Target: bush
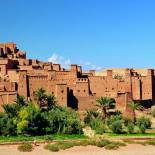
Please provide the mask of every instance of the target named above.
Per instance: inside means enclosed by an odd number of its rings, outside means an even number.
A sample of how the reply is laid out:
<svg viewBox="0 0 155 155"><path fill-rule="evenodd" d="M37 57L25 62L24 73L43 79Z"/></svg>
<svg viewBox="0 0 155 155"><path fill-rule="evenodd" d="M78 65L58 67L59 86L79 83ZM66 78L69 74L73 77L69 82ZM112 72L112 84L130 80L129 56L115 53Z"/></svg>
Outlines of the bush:
<svg viewBox="0 0 155 155"><path fill-rule="evenodd" d="M113 122L120 120L118 121L122 120L122 115L120 114L118 115L113 115L109 118L106 120L107 126L109 126L110 128L111 124L115 123Z"/></svg>
<svg viewBox="0 0 155 155"><path fill-rule="evenodd" d="M111 150L115 150L119 148L119 145L118 145L114 143L111 143L107 145L106 144L105 149Z"/></svg>
<svg viewBox="0 0 155 155"><path fill-rule="evenodd" d="M134 123L130 122L129 122L127 126L128 133L133 133L134 131Z"/></svg>
<svg viewBox="0 0 155 155"><path fill-rule="evenodd" d="M70 134L81 134L82 132L82 124L78 114L76 111L67 109L68 108L56 107L58 108L54 108L47 112L46 117L49 123L49 127L51 128L51 133L55 133Z"/></svg>
<svg viewBox="0 0 155 155"><path fill-rule="evenodd" d="M95 144L99 147L104 147L109 144L110 144L110 141L105 139L106 140L102 140L96 143L98 144Z"/></svg>
<svg viewBox="0 0 155 155"><path fill-rule="evenodd" d="M28 143L23 143L25 144L22 144L18 146L18 150L22 152L30 152L34 149L33 148L32 144Z"/></svg>
<svg viewBox="0 0 155 155"><path fill-rule="evenodd" d="M146 141L146 144L153 145L155 145L155 140L150 140Z"/></svg>
<svg viewBox="0 0 155 155"><path fill-rule="evenodd" d="M139 128L141 133L145 133L145 131L146 129L151 127L151 122L150 118L148 118L143 116L139 118L138 118L136 123Z"/></svg>
<svg viewBox="0 0 155 155"><path fill-rule="evenodd" d="M104 120L102 120L98 118L96 119L91 121L90 126L94 131L95 129L96 134L101 134L105 133L106 129L106 127L103 121Z"/></svg>
<svg viewBox="0 0 155 155"><path fill-rule="evenodd" d="M150 118L143 116L137 119L137 125L140 126L141 124L145 124L143 125L147 128L150 128L152 123L150 119Z"/></svg>
<svg viewBox="0 0 155 155"><path fill-rule="evenodd" d="M122 121L120 120L118 120L114 122L111 124L111 129L113 133L122 133L122 129L123 131L122 126Z"/></svg>
<svg viewBox="0 0 155 155"><path fill-rule="evenodd" d="M15 118L9 118L7 114L3 113L0 113L0 135L5 135L3 136L10 135L14 135L12 136L16 135L16 130L17 132L16 127L17 129L16 125L15 120L14 122Z"/></svg>
<svg viewBox="0 0 155 155"><path fill-rule="evenodd" d="M47 144L47 146L46 144L44 148L50 151L54 152L58 152L59 150L59 146L56 144Z"/></svg>
<svg viewBox="0 0 155 155"><path fill-rule="evenodd" d="M75 146L77 146L81 144L79 142L75 142L69 141L71 142L59 142L57 145L60 147L58 148L64 150Z"/></svg>
<svg viewBox="0 0 155 155"><path fill-rule="evenodd" d="M141 133L145 133L146 129L146 128L144 124L142 124L139 126L140 132Z"/></svg>
<svg viewBox="0 0 155 155"><path fill-rule="evenodd" d="M115 142L111 142L114 143L116 145L121 146L125 146L127 145L123 142L115 141L117 142L113 141Z"/></svg>
<svg viewBox="0 0 155 155"><path fill-rule="evenodd" d="M129 123L133 123L134 122L130 119L125 117L123 118L124 124L126 127L127 127Z"/></svg>
<svg viewBox="0 0 155 155"><path fill-rule="evenodd" d="M105 149L110 149L108 150L117 149L121 146L126 146L126 144L122 142L110 142L109 144L105 145Z"/></svg>

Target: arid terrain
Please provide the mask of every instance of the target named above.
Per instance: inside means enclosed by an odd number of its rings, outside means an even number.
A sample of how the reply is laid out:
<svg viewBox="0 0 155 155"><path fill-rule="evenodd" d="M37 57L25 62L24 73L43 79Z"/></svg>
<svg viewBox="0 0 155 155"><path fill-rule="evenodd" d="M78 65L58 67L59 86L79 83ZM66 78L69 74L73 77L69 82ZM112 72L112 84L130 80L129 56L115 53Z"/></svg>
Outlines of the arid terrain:
<svg viewBox="0 0 155 155"><path fill-rule="evenodd" d="M138 144L129 144L128 146L119 148L118 150L105 150L104 148L100 148L95 146L88 146L84 147L78 146L65 150L57 152L51 152L43 148L44 145L42 144L39 146L35 147L33 151L31 152L19 152L17 149L17 145L8 145L0 146L0 155L36 155L56 155L104 155L102 154L107 155L155 155L155 147L153 146L147 145L149 146L145 146Z"/></svg>

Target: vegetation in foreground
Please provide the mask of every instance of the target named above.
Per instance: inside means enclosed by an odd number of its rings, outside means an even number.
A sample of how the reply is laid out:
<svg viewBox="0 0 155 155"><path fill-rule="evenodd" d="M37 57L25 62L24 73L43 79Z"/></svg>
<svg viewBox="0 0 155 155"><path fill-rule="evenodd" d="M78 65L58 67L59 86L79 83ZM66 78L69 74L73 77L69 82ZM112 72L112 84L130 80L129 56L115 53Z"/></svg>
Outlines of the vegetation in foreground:
<svg viewBox="0 0 155 155"><path fill-rule="evenodd" d="M3 105L4 112L0 112L0 135L5 136L17 136L21 135L36 136L40 135L57 134L81 134L82 132L82 124L77 112L71 109L69 109L65 107L61 107L57 105L56 101L54 96L46 94L46 93L43 89L39 89L35 94L36 99L36 103L28 102L26 102L24 98L22 96L18 96L16 103L8 104Z"/></svg>
<svg viewBox="0 0 155 155"><path fill-rule="evenodd" d="M149 145L155 145L155 140L151 139L153 140L140 141L126 140L122 141L124 142L116 141L112 141L105 139L99 139L101 140L94 139L91 139L87 140L76 141L64 142L59 142L52 144L50 143L44 146L44 148L50 151L54 152L58 152L59 150L63 150L68 149L75 146L86 146L90 145L100 147L102 148L103 147L106 149L111 150L115 150L119 148L127 145L128 144L137 144L146 145L144 146Z"/></svg>
<svg viewBox="0 0 155 155"><path fill-rule="evenodd" d="M137 109L142 109L142 106L141 108L140 104L133 102L129 102L129 105L133 111L134 114L133 119L124 118L122 114L118 111L116 111L110 112L111 109L114 108L115 104L114 105L114 100L108 97L102 97L97 100L97 104L100 108L102 110L94 110L96 109L87 110L86 115L84 119L85 125L90 126L97 134L101 134L106 133L126 135L130 134L136 135L141 134L145 134L148 129L150 129L152 124L150 118L145 116L137 117L136 118L135 111Z"/></svg>
<svg viewBox="0 0 155 155"><path fill-rule="evenodd" d="M35 136L26 136L22 135L16 136L0 136L0 143L13 142L33 142L34 140L38 142L50 141L57 140L76 140L87 139L87 137L82 134L78 135L80 134L70 134L72 135L66 134L51 134L53 135L49 135Z"/></svg>
<svg viewBox="0 0 155 155"><path fill-rule="evenodd" d="M28 143L23 143L25 144L22 144L18 146L18 150L21 152L30 152L34 149L33 148L32 144Z"/></svg>
<svg viewBox="0 0 155 155"><path fill-rule="evenodd" d="M135 112L136 109L141 109L142 107L138 104L133 101L129 103L130 107L133 109L134 115L133 120L126 118L122 116L121 112L113 110L115 111L111 112L111 109L115 109L115 103L114 99L107 97L102 97L97 99L97 103L98 109L93 109L87 110L83 122L80 118L77 112L73 110L66 107L62 107L58 106L56 99L53 95L47 94L42 88L37 90L34 94L35 102L27 102L22 96L18 96L15 103L3 105L4 112L0 112L0 142L13 141L31 141L36 140L41 141L57 139L74 139L78 139L84 138L83 133L83 128L89 127L97 134L108 134L110 138L118 135L129 136L134 136L147 135L154 136L155 133L150 133L146 134L146 131L150 130L151 126L151 121L149 117L142 116L138 118L136 117ZM152 116L154 111L152 110Z"/></svg>
<svg viewBox="0 0 155 155"><path fill-rule="evenodd" d="M88 140L79 141L77 142L78 141L74 142L73 141L67 142L58 142L54 144L50 144L50 143L46 145L45 146L44 148L51 151L56 152L60 150L63 150L68 149L75 146L86 146L91 145L99 147L105 147L105 149L117 149L122 146L126 146L127 145L123 142L110 141L105 139L99 140L92 139L91 141L90 139Z"/></svg>

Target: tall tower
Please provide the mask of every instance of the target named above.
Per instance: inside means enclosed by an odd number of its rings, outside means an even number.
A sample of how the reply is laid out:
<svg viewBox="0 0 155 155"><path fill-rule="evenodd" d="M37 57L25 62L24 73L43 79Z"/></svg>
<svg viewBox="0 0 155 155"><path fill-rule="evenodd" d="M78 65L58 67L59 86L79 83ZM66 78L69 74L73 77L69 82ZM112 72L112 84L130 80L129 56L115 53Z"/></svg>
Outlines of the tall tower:
<svg viewBox="0 0 155 155"><path fill-rule="evenodd" d="M18 89L18 94L24 96L27 100L28 94L28 87L27 72L23 70L19 72L19 76Z"/></svg>

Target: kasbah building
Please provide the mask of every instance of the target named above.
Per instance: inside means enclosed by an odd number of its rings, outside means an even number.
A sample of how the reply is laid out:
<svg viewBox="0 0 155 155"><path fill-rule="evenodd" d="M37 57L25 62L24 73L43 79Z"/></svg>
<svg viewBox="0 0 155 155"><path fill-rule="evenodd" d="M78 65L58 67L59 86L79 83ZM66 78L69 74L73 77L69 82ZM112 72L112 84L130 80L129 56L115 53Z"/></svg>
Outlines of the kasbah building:
<svg viewBox="0 0 155 155"><path fill-rule="evenodd" d="M127 68L123 69L108 69L103 71L99 73L94 70L91 70L87 72L82 71L82 67L75 64L71 65L69 71L61 67L60 64L54 64L50 62L42 62L37 60L31 59L26 59L26 53L19 50L16 46L16 44L11 42L12 43L0 43L0 105L13 103L15 100L18 94L24 96L28 100L34 100L34 93L37 89L42 88L46 90L47 92L55 95L57 100L60 105L71 107L78 110L80 112L90 109L95 108L96 104L96 99L102 96L105 97L105 96L110 97L115 99L116 103L116 108L121 111L124 115L131 116L131 110L129 106L128 107L128 102L132 100L147 105L153 105L155 102L155 69L131 69ZM0 110L2 110L2 106L0 106Z"/></svg>

